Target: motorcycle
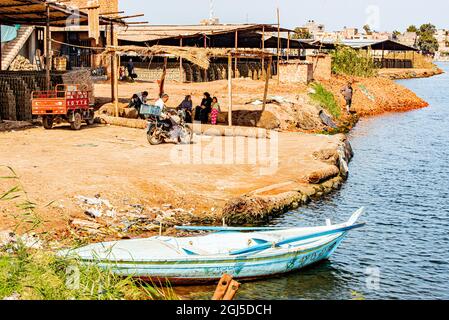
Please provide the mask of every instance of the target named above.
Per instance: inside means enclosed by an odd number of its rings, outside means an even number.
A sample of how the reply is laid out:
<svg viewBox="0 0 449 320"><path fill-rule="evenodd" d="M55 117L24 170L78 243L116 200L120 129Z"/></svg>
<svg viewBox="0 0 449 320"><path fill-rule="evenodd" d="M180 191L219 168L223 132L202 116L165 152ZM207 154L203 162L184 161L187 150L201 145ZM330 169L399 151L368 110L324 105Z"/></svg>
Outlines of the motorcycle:
<svg viewBox="0 0 449 320"><path fill-rule="evenodd" d="M159 116L153 116L149 118L147 128L146 130L148 142L152 145L159 145L163 143L170 143L191 144L193 139L193 131L191 127L185 122L185 114L183 110L175 111L168 111L168 120L161 120ZM177 135L176 136L174 141L173 134Z"/></svg>

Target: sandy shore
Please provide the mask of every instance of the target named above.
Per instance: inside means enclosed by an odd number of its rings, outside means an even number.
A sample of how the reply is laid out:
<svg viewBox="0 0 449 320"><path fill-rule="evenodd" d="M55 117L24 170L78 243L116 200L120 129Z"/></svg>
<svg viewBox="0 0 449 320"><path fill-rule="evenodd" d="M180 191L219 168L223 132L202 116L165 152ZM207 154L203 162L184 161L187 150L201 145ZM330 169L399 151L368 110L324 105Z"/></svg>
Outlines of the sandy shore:
<svg viewBox="0 0 449 320"><path fill-rule="evenodd" d="M276 133L269 139L221 137L197 137L192 146L178 146L172 145L150 146L142 130L110 126L85 127L80 131L73 131L63 125L50 131L39 128L22 131L0 133L0 164L13 167L30 199L39 205L38 212L44 219L44 229L54 231L55 235L62 234L72 219L86 219L86 215L75 200L76 196L93 197L97 195L108 200L118 209L126 203L140 204L146 208L163 206L169 203L172 207L194 210L195 215L214 215L217 221L221 221L222 209L231 201L244 195L253 194L272 197L293 191L310 196L326 191L319 184L340 176L340 168L336 166L338 161L338 151L344 144L344 135L330 136L293 133ZM2 202L0 212L0 229L11 229L15 222L13 215L17 210L12 203ZM2 180L1 191L12 187L15 182ZM296 201L283 199L283 208ZM249 156L255 149L259 150L255 159ZM228 214L229 222L235 222L232 216ZM2 175L6 175L6 168L2 168ZM334 187L339 187L342 182L337 182ZM50 202L50 207L42 207Z"/></svg>

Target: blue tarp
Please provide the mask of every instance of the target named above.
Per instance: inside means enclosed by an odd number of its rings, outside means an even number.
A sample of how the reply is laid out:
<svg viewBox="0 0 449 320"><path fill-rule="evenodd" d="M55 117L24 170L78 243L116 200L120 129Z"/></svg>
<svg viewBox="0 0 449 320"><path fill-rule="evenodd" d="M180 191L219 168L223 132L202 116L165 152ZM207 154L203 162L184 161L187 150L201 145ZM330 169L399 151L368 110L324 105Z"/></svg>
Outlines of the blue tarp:
<svg viewBox="0 0 449 320"><path fill-rule="evenodd" d="M17 31L20 27L20 25L12 26L14 27L8 26L1 25L1 42L8 42L14 40L17 36Z"/></svg>

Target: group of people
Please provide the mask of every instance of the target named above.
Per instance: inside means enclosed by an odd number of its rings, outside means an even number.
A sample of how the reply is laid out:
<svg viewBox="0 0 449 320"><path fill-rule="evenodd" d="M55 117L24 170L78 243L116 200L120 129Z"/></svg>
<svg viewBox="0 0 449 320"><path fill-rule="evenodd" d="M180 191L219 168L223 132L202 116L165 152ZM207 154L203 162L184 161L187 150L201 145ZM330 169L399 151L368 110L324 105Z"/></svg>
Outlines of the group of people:
<svg viewBox="0 0 449 320"><path fill-rule="evenodd" d="M186 117L186 123L192 123L194 119L196 122L200 122L203 124L209 123L209 117L211 125L216 125L217 123L219 113L221 113L221 108L217 97L213 97L207 92L205 92L202 100L200 105L196 106L193 115L193 103L191 95L187 95L178 107L178 109L185 111Z"/></svg>
<svg viewBox="0 0 449 320"><path fill-rule="evenodd" d="M215 125L217 124L218 116L221 112L221 108L217 97L213 97L207 92L205 92L200 105L193 109L193 101L191 95L187 95L183 101L178 105L177 109L184 111L186 123L193 123L193 121L200 122L203 124L208 124L210 118L210 124ZM143 104L147 104L148 96L148 91L134 94L127 108L135 108L140 116L140 109ZM168 101L168 95L165 94L154 104L162 109L167 101L163 101L164 96Z"/></svg>

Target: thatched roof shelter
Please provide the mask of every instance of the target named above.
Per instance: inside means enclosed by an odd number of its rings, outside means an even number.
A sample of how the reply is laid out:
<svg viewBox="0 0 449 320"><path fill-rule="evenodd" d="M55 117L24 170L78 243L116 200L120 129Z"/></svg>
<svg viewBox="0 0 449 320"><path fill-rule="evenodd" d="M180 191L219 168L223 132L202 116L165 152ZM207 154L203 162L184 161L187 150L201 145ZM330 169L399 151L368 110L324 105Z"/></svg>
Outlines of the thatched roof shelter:
<svg viewBox="0 0 449 320"><path fill-rule="evenodd" d="M25 25L46 26L47 22L47 4L49 7L50 17L48 21L49 25L53 27L63 27L72 19L77 19L80 25L87 25L89 20L88 12L80 11L76 8L62 2L41 0L2 0L0 7L0 20L2 24L12 25L17 24ZM126 25L120 18L112 18L101 16L100 15L99 20L100 25L108 25L111 23Z"/></svg>
<svg viewBox="0 0 449 320"><path fill-rule="evenodd" d="M228 56L236 57L269 57L274 55L270 53L259 49L241 49L219 48L182 47L162 46L157 45L149 47L131 46L109 46L101 55L109 55L115 53L119 55L134 55L142 57L147 57L161 55L172 55L189 61L194 64L195 64L204 69L208 69L210 65L210 57L230 57Z"/></svg>

